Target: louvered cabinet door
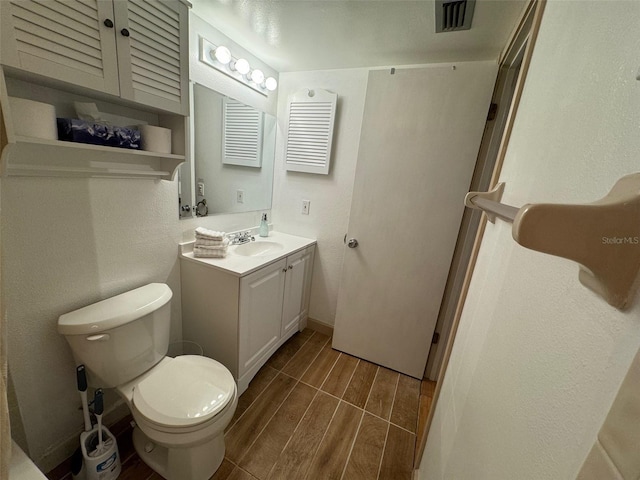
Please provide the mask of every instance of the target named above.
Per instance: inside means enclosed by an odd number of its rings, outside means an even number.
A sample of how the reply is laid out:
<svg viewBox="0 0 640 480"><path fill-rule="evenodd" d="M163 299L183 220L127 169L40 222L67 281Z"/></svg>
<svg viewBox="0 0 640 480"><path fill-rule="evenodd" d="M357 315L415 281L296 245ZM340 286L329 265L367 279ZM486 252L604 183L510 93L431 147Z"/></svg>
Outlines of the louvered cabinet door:
<svg viewBox="0 0 640 480"><path fill-rule="evenodd" d="M188 115L188 7L178 0L114 0L114 10L116 21L116 36L121 96L139 103L184 115Z"/></svg>
<svg viewBox="0 0 640 480"><path fill-rule="evenodd" d="M111 28L104 24L106 20L113 21L113 4L111 0L0 0L1 63L16 68L103 92L119 95L119 84L113 23Z"/></svg>

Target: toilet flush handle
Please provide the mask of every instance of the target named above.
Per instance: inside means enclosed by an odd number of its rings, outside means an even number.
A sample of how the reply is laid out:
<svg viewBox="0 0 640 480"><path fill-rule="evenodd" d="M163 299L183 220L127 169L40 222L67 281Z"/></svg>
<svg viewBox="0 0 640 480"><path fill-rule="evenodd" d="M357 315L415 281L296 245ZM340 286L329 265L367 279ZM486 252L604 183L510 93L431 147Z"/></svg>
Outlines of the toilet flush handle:
<svg viewBox="0 0 640 480"><path fill-rule="evenodd" d="M91 341L108 341L110 337L110 335L105 333L104 334L100 334L92 335L86 337L86 340Z"/></svg>

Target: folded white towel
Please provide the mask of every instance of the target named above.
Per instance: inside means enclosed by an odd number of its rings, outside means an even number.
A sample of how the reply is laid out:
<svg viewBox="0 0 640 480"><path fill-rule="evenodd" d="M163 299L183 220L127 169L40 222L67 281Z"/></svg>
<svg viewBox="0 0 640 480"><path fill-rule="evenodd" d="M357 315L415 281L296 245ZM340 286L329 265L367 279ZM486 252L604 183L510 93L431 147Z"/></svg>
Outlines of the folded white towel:
<svg viewBox="0 0 640 480"><path fill-rule="evenodd" d="M224 258L226 255L226 250L215 250L205 249L198 247L194 247L193 253L195 258Z"/></svg>
<svg viewBox="0 0 640 480"><path fill-rule="evenodd" d="M207 229L203 227L197 227L195 230L196 237L200 237L204 239L215 240L223 240L225 237L225 232L215 231Z"/></svg>
<svg viewBox="0 0 640 480"><path fill-rule="evenodd" d="M194 248L197 248L207 250L225 250L226 252L227 247L228 246L223 244L221 245L202 245L197 243L199 242L194 243Z"/></svg>
<svg viewBox="0 0 640 480"><path fill-rule="evenodd" d="M194 246L197 247L207 246L218 247L226 247L229 243L229 239L225 238L222 240L214 240L204 239L196 234L196 238Z"/></svg>
<svg viewBox="0 0 640 480"><path fill-rule="evenodd" d="M204 236L197 234L195 234L195 239L198 240L212 241L216 242L220 242L226 239L227 237L222 236L224 237L215 238L208 236Z"/></svg>

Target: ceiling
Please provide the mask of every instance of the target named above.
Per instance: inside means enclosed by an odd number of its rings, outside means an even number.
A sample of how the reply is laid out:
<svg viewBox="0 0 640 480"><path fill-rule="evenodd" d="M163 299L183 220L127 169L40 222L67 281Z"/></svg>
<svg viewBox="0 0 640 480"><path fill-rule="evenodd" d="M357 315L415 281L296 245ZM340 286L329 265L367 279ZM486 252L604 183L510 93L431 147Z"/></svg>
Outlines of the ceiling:
<svg viewBox="0 0 640 480"><path fill-rule="evenodd" d="M477 0L471 30L435 34L435 0L406 1L402 0L191 0L194 13L202 18L279 72L359 67L390 66L459 61L497 59L527 2L523 0Z"/></svg>

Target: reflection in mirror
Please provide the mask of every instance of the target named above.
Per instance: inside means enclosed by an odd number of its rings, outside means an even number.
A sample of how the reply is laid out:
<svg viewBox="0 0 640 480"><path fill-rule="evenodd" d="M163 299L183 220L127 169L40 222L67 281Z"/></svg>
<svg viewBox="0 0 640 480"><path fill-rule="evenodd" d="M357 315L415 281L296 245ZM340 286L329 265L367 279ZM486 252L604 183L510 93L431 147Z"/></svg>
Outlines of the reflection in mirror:
<svg viewBox="0 0 640 480"><path fill-rule="evenodd" d="M276 129L276 118L239 102L196 83L193 90L194 100L194 143L195 185L196 215L206 215L264 210L271 208Z"/></svg>

